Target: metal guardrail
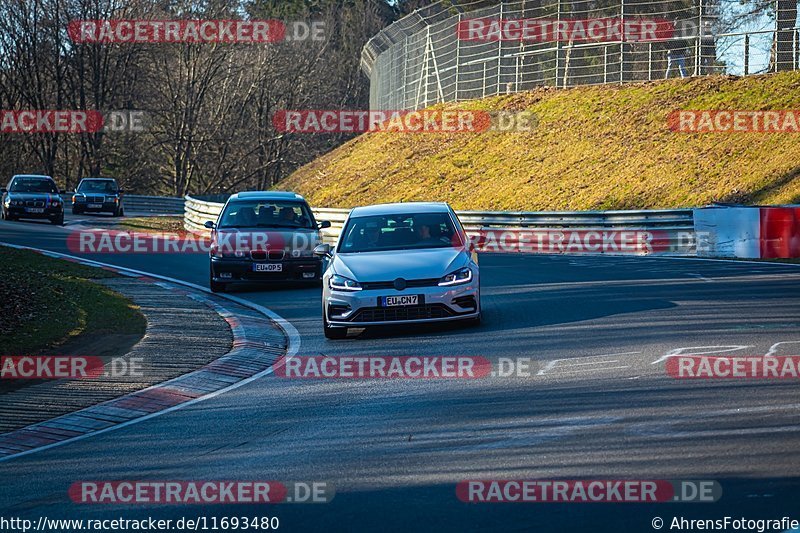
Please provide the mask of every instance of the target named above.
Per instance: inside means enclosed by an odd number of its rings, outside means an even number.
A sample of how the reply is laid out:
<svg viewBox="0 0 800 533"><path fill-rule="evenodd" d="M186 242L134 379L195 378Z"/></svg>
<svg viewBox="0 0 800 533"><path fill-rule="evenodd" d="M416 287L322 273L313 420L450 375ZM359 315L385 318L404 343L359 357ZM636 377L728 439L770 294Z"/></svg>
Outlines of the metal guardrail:
<svg viewBox="0 0 800 533"><path fill-rule="evenodd" d="M134 212L173 215L179 215L184 213L184 199L177 197L170 197L123 194L123 204L127 213ZM72 204L73 193L65 193L60 195L64 202L68 210Z"/></svg>
<svg viewBox="0 0 800 533"><path fill-rule="evenodd" d="M572 231L595 230L625 230L656 231L667 238L669 254L695 255L694 232L694 218L692 209L675 209L671 210L552 212L506 212L484 211L457 211L458 216L468 233L474 235L492 229L512 231L519 230L557 230ZM224 204L216 201L212 201L186 196L184 222L185 230L195 233L204 233L208 231L204 226L206 221L216 221ZM323 239L327 242L336 242L350 209L311 208L317 221L327 220L331 222L331 227L323 231Z"/></svg>

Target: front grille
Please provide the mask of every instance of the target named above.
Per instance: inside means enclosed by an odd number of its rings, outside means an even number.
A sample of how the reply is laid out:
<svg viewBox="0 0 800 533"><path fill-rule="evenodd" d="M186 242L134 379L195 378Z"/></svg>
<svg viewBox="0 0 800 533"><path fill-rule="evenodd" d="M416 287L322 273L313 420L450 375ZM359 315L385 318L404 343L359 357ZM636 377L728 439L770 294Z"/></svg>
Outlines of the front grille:
<svg viewBox="0 0 800 533"><path fill-rule="evenodd" d="M25 207L43 207L45 206L45 202L41 200L28 200L24 202Z"/></svg>
<svg viewBox="0 0 800 533"><path fill-rule="evenodd" d="M250 256L252 260L259 261L263 261L268 259L271 261L279 261L285 259L285 250L272 250L268 251L264 250L250 250Z"/></svg>
<svg viewBox="0 0 800 533"><path fill-rule="evenodd" d="M433 278L430 279L406 280L406 288L428 287L437 286L439 282L439 278ZM378 282L360 282L364 290L372 289L394 289L394 281L380 281Z"/></svg>
<svg viewBox="0 0 800 533"><path fill-rule="evenodd" d="M377 307L363 308L354 314L350 321L355 322L385 322L409 320L417 320L443 318L453 316L453 312L446 306L442 304L426 304L428 305L401 307Z"/></svg>
<svg viewBox="0 0 800 533"><path fill-rule="evenodd" d="M105 197L103 196L87 196L87 203L103 203Z"/></svg>

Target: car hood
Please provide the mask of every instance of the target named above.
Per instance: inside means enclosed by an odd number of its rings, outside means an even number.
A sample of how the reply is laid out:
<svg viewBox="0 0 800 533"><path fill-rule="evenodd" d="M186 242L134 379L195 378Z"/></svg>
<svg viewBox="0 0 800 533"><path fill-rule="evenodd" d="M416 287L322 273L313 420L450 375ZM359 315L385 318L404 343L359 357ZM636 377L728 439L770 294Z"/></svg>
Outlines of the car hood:
<svg viewBox="0 0 800 533"><path fill-rule="evenodd" d="M214 239L217 244L231 246L230 250L259 248L311 251L319 242L319 234L318 230L302 228L293 229L279 228L222 228L215 231Z"/></svg>
<svg viewBox="0 0 800 533"><path fill-rule="evenodd" d="M448 247L442 248L335 254L333 260L333 268L336 273L360 282L371 282L392 281L398 278L410 280L440 278L451 272L469 264L470 258L463 248Z"/></svg>
<svg viewBox="0 0 800 533"><path fill-rule="evenodd" d="M15 200L22 200L20 201L35 200L58 201L62 200L60 196L56 194L50 193L31 193L9 192L8 197Z"/></svg>

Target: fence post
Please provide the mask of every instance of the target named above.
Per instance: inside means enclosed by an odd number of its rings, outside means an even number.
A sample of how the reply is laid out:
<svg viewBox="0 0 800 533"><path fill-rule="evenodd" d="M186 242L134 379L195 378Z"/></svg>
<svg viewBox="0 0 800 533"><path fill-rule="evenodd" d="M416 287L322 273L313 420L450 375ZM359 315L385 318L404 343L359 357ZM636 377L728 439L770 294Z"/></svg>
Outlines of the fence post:
<svg viewBox="0 0 800 533"><path fill-rule="evenodd" d="M496 83L496 93L498 96L501 92L501 84L502 80L501 75L501 67L502 59L503 43L502 34L498 40L497 70ZM499 20L502 21L503 19L503 8L504 4L500 2L499 7ZM502 22L499 23L502 25Z"/></svg>
<svg viewBox="0 0 800 533"><path fill-rule="evenodd" d="M486 61L484 61L483 64L483 69L482 90L482 97L486 98L486 73L487 69L486 65Z"/></svg>
<svg viewBox="0 0 800 533"><path fill-rule="evenodd" d="M555 33L556 39L555 38L556 43L555 70L555 81L554 86L558 88L559 82L560 54L560 40L558 37L558 32ZM558 0L557 5L557 21L558 27L560 27L561 15L561 0Z"/></svg>
<svg viewBox="0 0 800 533"><path fill-rule="evenodd" d="M624 18L625 14L624 7L625 9L625 4L624 0L621 0L620 7L620 12L621 14L620 21L622 28L622 35L620 45L620 65L619 82L622 83L624 82L624 64L625 56L624 58L625 35L625 25Z"/></svg>
<svg viewBox="0 0 800 533"><path fill-rule="evenodd" d="M749 74L749 56L750 38L750 34L745 34L744 39L744 74L745 76Z"/></svg>
<svg viewBox="0 0 800 533"><path fill-rule="evenodd" d="M695 70L697 75L700 75L704 74L702 67L703 59L702 37L705 31L703 24L703 13L704 5L703 0L699 0L699 22L697 35L696 54L696 63Z"/></svg>
<svg viewBox="0 0 800 533"><path fill-rule="evenodd" d="M603 83L606 84L608 80L608 45L604 46L604 55L603 76Z"/></svg>
<svg viewBox="0 0 800 533"><path fill-rule="evenodd" d="M648 42L648 81L652 81L652 42Z"/></svg>
<svg viewBox="0 0 800 533"><path fill-rule="evenodd" d="M462 14L463 13L459 12L457 21L456 42L455 69L455 80L454 97L454 101L459 101L459 97L458 93L460 72L459 73L460 53L460 44L461 40L459 31L461 27L462 18Z"/></svg>

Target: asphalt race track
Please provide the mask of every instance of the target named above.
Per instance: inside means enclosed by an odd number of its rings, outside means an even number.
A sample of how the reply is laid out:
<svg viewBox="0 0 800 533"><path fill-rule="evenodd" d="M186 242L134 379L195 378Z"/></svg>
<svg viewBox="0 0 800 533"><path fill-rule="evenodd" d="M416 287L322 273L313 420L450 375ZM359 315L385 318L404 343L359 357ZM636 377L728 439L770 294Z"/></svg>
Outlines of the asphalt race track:
<svg viewBox="0 0 800 533"><path fill-rule="evenodd" d="M481 256L484 321L480 327L443 326L376 330L338 342L324 339L321 328L319 287L241 287L234 294L271 309L294 325L302 337L298 355L470 355L490 358L530 357L536 364L532 377L465 380L291 380L270 375L212 399L116 431L0 463L0 514L5 516L65 518L277 516L284 531L653 531L652 520L659 516L669 525L673 517L773 519L789 516L800 520L800 388L797 380L675 380L665 373L665 354L715 353L795 355L800 352L800 266L665 258L507 255ZM66 489L77 480L323 480L336 486L335 500L326 504L167 506L78 505L69 500ZM628 479L717 480L724 492L717 503L463 503L456 498L455 484L466 479ZM208 262L206 255L100 254L89 258L207 286ZM64 242L69 230L35 222L0 222L0 241L70 254Z"/></svg>

